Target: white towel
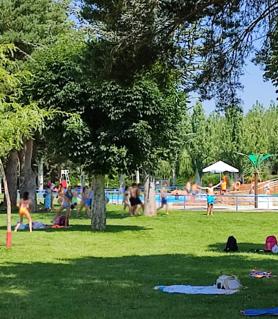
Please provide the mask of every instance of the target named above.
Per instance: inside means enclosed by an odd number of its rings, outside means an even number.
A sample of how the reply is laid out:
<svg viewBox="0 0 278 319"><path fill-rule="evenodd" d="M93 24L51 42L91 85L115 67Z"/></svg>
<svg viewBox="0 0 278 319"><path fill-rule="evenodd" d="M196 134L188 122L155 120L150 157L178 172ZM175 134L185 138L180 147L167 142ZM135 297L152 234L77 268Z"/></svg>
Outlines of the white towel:
<svg viewBox="0 0 278 319"><path fill-rule="evenodd" d="M154 289L159 290L166 293L170 293L189 294L203 294L212 295L216 294L221 295L229 295L238 292L238 290L218 289L215 285L213 286L201 286L181 285L173 285L169 286L158 286L154 287Z"/></svg>

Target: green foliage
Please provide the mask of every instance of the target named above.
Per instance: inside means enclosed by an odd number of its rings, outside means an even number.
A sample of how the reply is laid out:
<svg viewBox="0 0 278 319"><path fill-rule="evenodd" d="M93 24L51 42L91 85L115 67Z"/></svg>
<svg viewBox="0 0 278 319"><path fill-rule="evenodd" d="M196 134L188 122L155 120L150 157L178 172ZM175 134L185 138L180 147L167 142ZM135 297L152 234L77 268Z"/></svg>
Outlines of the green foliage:
<svg viewBox="0 0 278 319"><path fill-rule="evenodd" d="M22 94L20 87L20 81L26 73L22 72L16 67L15 63L8 58L7 55L11 55L14 51L14 47L11 45L0 45L0 72L1 76L0 85L0 120L1 124L0 131L0 157L4 157L13 149L19 149L25 138L30 138L35 131L42 128L45 117L50 115L47 111L41 110L38 107L34 102L30 102L24 105L20 103L20 98Z"/></svg>
<svg viewBox="0 0 278 319"><path fill-rule="evenodd" d="M193 170L198 172L201 177L202 174L202 169L210 162L212 149L211 148L211 140L212 136L211 131L213 127L206 118L203 107L201 103L197 103L193 109L191 120L192 130L192 137L188 144L188 152L191 157L193 166Z"/></svg>
<svg viewBox="0 0 278 319"><path fill-rule="evenodd" d="M87 65L86 58L87 53L83 35L76 32L64 36L56 43L33 54L34 61L30 61L30 69L34 71L34 76L26 85L25 91L38 101L40 106L52 106L62 111L80 113L80 119L76 122L65 121L53 123L51 132L54 148L62 151L66 156L70 155L73 161L82 165L91 172L109 174L116 169L123 172L129 172L137 168L142 168L146 171L154 171L159 158L171 158L174 149L178 147L181 141L179 127L185 108L185 98L183 93L177 90L177 83L170 79L163 87L158 79L159 68L155 67L153 72L149 72L144 76L138 76L131 85L125 86L110 80L106 81L98 77L98 70L86 69Z"/></svg>
<svg viewBox="0 0 278 319"><path fill-rule="evenodd" d="M65 0L59 0L55 1L51 0L2 0L0 3L0 43L12 43L17 46L16 58L20 59L24 59L39 47L55 41L58 35L63 33L67 29L69 28L69 22L66 22L67 18L67 12L69 1Z"/></svg>
<svg viewBox="0 0 278 319"><path fill-rule="evenodd" d="M155 173L156 179L170 179L172 176L172 167L169 161L163 160L159 160L157 167L157 169Z"/></svg>
<svg viewBox="0 0 278 319"><path fill-rule="evenodd" d="M192 138L184 148L182 155L179 160L180 169L179 174L185 176L187 171L188 176L194 176L194 170L198 167L199 175L203 168L207 165L220 160L224 161L239 169L240 174L252 176L253 172L253 168L247 157L239 154L264 153L277 154L264 162L260 170L260 177L266 177L271 172L276 174L278 165L277 158L278 151L277 146L278 137L277 132L278 113L277 106L273 105L266 109L262 105L256 104L245 116L241 110L234 107L228 108L224 114L216 113L206 116L203 111L201 105L195 106L191 118L193 135Z"/></svg>
<svg viewBox="0 0 278 319"><path fill-rule="evenodd" d="M220 181L220 175L218 174L204 174L202 177L202 185L207 186L208 186L210 182L211 183L214 185L218 184Z"/></svg>
<svg viewBox="0 0 278 319"><path fill-rule="evenodd" d="M98 37L98 45L105 78L112 79L122 82L132 82L138 73L149 69L158 62L169 69L174 65L182 75L184 86L188 91L197 90L203 98L217 96L221 102L220 107L224 108L232 104L238 104L239 100L236 95L236 91L240 86L239 80L246 56L253 48L253 38L265 36L269 34L264 30L272 29L278 9L277 0L251 0L247 1L219 0L182 1L178 0L142 0L138 1L120 0L113 1L101 0L85 0L82 2L83 8L83 16L90 24L93 31Z"/></svg>

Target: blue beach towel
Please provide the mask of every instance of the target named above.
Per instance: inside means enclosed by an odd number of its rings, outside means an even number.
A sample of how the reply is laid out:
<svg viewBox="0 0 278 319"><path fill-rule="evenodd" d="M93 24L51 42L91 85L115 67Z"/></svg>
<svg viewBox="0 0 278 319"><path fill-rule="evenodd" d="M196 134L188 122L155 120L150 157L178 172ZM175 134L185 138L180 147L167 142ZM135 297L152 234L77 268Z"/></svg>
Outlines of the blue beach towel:
<svg viewBox="0 0 278 319"><path fill-rule="evenodd" d="M252 317L266 315L278 316L278 307L273 307L275 308L256 309L248 309L241 312L243 315L248 316L254 316Z"/></svg>

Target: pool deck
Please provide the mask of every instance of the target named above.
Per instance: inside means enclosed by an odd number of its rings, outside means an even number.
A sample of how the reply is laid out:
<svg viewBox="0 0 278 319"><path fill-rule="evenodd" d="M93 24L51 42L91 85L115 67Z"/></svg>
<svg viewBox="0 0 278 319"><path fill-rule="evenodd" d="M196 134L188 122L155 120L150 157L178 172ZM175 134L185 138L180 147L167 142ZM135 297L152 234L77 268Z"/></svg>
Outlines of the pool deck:
<svg viewBox="0 0 278 319"><path fill-rule="evenodd" d="M237 210L235 206L217 205L214 206L214 207L215 212L216 211L224 211L235 212L239 211L244 212L278 212L278 207L276 208L254 208L254 206L238 206ZM169 209L179 210L190 211L206 211L207 208L206 205L202 205L196 206L186 205L185 207L180 205L169 205Z"/></svg>

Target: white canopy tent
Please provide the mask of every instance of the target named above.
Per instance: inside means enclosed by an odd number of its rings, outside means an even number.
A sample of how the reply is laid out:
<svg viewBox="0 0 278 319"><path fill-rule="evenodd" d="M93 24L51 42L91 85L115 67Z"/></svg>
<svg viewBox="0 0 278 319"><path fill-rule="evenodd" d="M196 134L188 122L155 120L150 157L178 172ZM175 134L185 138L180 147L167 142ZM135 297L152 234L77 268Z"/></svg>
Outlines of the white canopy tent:
<svg viewBox="0 0 278 319"><path fill-rule="evenodd" d="M219 161L207 167L202 170L205 173L209 172L212 173L220 173L220 174L224 172L238 173L239 171L239 170L233 167L222 161Z"/></svg>

